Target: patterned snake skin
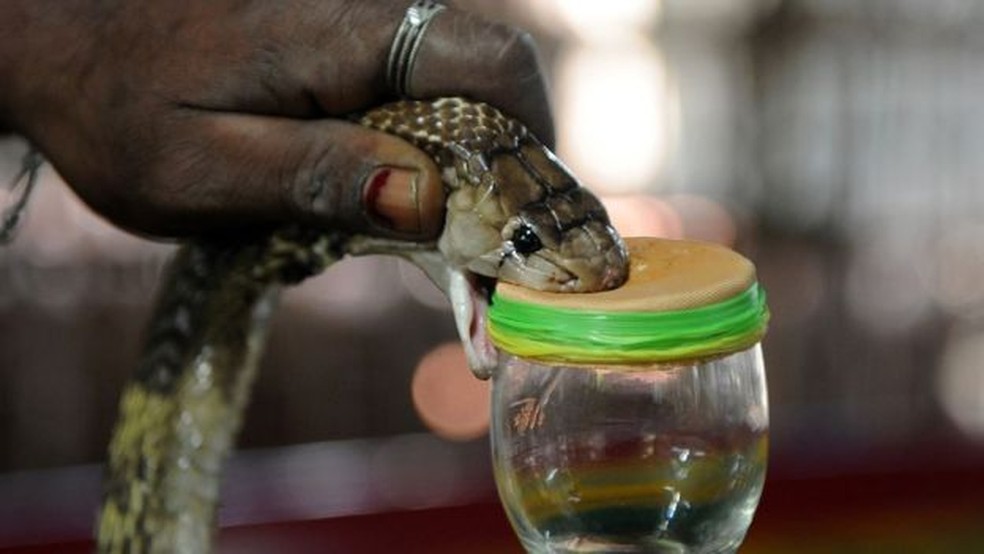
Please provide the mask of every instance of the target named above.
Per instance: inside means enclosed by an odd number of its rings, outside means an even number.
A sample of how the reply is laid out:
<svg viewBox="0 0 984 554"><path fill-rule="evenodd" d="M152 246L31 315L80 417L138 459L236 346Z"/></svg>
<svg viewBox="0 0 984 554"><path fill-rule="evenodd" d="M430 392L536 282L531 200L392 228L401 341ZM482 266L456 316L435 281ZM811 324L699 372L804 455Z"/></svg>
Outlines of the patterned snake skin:
<svg viewBox="0 0 984 554"><path fill-rule="evenodd" d="M482 303L486 295L476 289L475 274L540 289L575 292L600 290L619 286L627 276L627 252L598 200L578 185L567 169L520 124L486 105L450 98L429 102L403 101L364 113L359 123L403 138L432 155L441 170L448 195L445 228L436 244L403 243L292 226L271 234L194 242L181 248L164 283L139 366L122 395L119 420L111 442L106 491L98 525L98 549L104 553L209 553L214 533L221 467L233 444L266 337L267 324L281 286L297 282L320 271L346 254L388 253L404 256L422 268L449 296L473 371L486 378L495 364L495 353L483 338Z"/></svg>

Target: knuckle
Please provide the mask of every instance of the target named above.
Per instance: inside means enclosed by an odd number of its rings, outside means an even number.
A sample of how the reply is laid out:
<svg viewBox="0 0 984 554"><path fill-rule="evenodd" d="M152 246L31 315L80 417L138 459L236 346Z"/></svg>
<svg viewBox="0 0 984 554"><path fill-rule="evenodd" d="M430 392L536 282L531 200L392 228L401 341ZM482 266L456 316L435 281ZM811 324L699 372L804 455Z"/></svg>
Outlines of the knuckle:
<svg viewBox="0 0 984 554"><path fill-rule="evenodd" d="M345 205L343 175L347 157L338 141L332 140L313 141L303 147L296 162L287 164L281 180L285 184L282 188L288 195L287 202L295 210L295 215L308 222L322 224L336 220L342 216ZM356 148L355 141L351 141L346 145L350 148Z"/></svg>
<svg viewBox="0 0 984 554"><path fill-rule="evenodd" d="M333 156L331 145L319 149L310 148L294 166L294 170L284 175L282 179L285 184L283 190L287 191L289 204L297 211L297 215L305 219L332 219L338 203L337 187L333 186L330 177Z"/></svg>
<svg viewBox="0 0 984 554"><path fill-rule="evenodd" d="M331 138L313 141L304 148L296 163L289 164L288 168L281 180L284 184L281 189L287 194L286 201L293 211L295 216L305 222L318 226L333 225L347 227L357 226L362 215L363 185L365 179L374 166L379 147L376 137L363 132L334 129Z"/></svg>
<svg viewBox="0 0 984 554"><path fill-rule="evenodd" d="M532 35L528 32L520 28L506 25L500 25L498 34L499 42L494 61L500 69L508 73L520 75L527 75L532 72L538 72L539 68L536 42Z"/></svg>

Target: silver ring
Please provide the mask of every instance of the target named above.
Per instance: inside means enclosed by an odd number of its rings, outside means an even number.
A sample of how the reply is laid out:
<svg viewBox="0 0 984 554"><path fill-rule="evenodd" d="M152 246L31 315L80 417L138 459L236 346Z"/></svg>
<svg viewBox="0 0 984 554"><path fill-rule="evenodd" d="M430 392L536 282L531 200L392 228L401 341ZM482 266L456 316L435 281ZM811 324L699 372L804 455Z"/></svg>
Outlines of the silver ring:
<svg viewBox="0 0 984 554"><path fill-rule="evenodd" d="M447 6L432 0L418 0L407 8L406 12L393 40L388 59L387 70L387 80L391 90L401 97L408 97L410 81L423 36L432 19L439 13L444 10Z"/></svg>

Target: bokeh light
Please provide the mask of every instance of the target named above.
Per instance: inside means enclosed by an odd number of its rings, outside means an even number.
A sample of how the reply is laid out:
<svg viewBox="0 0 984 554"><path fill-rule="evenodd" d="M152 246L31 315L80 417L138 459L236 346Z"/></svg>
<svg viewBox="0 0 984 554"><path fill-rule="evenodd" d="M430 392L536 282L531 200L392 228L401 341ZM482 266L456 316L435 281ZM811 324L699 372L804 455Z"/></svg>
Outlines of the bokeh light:
<svg viewBox="0 0 984 554"><path fill-rule="evenodd" d="M594 0L531 0L530 6L538 18L545 20L562 21L569 30L585 40L618 40L624 37L627 31L631 29L642 31L656 22L661 12L662 4L661 0L608 0L604 2L598 2Z"/></svg>
<svg viewBox="0 0 984 554"><path fill-rule="evenodd" d="M968 317L978 316L984 313L984 242L984 224L958 221L943 230L933 249L936 258L935 263L928 264L928 269L936 273L931 276L933 294L940 307L954 315Z"/></svg>
<svg viewBox="0 0 984 554"><path fill-rule="evenodd" d="M668 238L676 239L683 238L683 223L677 211L668 203L655 197L647 195L626 195L618 196L602 197L602 201L608 212L613 226L622 236L642 236Z"/></svg>
<svg viewBox="0 0 984 554"><path fill-rule="evenodd" d="M589 186L603 193L632 193L652 188L665 162L672 99L662 56L658 50L645 41L630 47L617 46L573 49L561 60L558 71L558 153Z"/></svg>
<svg viewBox="0 0 984 554"><path fill-rule="evenodd" d="M937 381L937 394L944 411L961 430L977 439L984 439L984 329L962 329L958 327L951 335L947 343Z"/></svg>
<svg viewBox="0 0 984 554"><path fill-rule="evenodd" d="M469 440L482 436L488 429L490 418L489 396L490 392L488 382L476 379L469 370L462 345L456 343L445 343L435 348L422 358L415 371L411 384L413 402L418 415L428 428L438 436L451 440Z"/></svg>
<svg viewBox="0 0 984 554"><path fill-rule="evenodd" d="M846 271L845 290L850 315L873 333L884 336L906 332L929 316L934 307L925 276L913 261L919 242L899 229L883 229L859 238Z"/></svg>
<svg viewBox="0 0 984 554"><path fill-rule="evenodd" d="M734 247L738 233L738 227L734 217L723 204L710 198L693 194L675 194L666 197L666 201L669 206L678 216L682 225L682 233L685 238L693 240L700 240Z"/></svg>

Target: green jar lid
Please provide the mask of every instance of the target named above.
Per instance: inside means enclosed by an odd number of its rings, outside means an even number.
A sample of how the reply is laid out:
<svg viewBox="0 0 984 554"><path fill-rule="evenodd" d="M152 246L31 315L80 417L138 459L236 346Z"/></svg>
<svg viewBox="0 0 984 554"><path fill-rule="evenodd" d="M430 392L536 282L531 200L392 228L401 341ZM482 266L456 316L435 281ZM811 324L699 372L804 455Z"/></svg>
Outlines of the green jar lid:
<svg viewBox="0 0 984 554"><path fill-rule="evenodd" d="M614 365L659 363L707 358L744 350L760 341L765 332L769 316L764 292L757 282L753 263L728 248L708 243L650 238L630 238L625 240L630 254L630 272L627 282L617 289L597 293L579 294L542 292L504 283L498 285L489 310L488 327L490 336L497 347L516 356L557 363Z"/></svg>

